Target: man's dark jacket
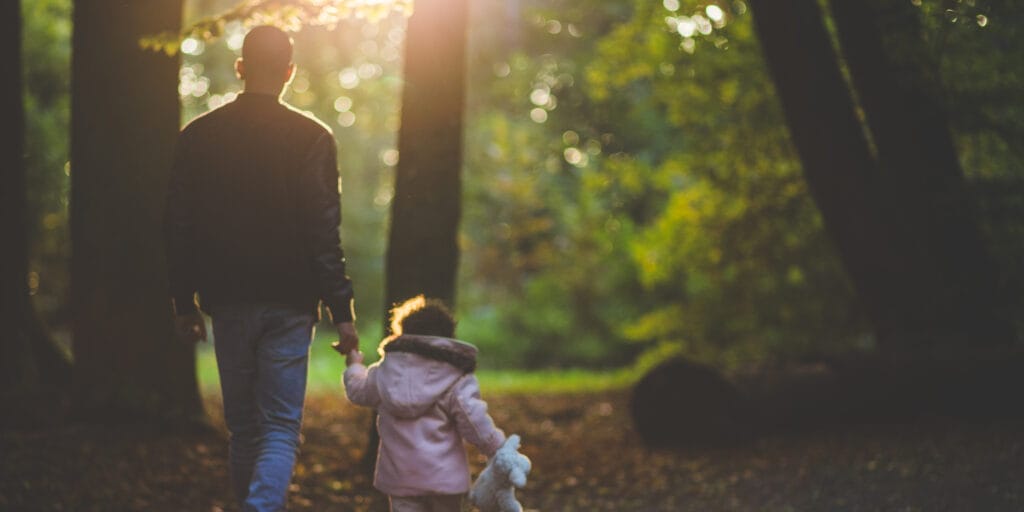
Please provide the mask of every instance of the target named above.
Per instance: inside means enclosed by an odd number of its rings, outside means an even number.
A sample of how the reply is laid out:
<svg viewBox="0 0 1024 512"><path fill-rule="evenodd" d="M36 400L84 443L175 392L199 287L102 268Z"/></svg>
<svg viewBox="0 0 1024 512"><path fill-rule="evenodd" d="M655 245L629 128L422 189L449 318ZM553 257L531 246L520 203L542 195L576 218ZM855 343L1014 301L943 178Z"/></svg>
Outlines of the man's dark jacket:
<svg viewBox="0 0 1024 512"><path fill-rule="evenodd" d="M243 93L234 101L196 118L180 132L171 174L165 220L165 236L171 296L179 314L196 312L195 293L199 294L203 309L214 313L218 304L268 302L288 304L314 311L322 299L336 323L353 320L353 292L340 245L340 202L335 140L329 129L318 121L279 102L275 96Z"/></svg>

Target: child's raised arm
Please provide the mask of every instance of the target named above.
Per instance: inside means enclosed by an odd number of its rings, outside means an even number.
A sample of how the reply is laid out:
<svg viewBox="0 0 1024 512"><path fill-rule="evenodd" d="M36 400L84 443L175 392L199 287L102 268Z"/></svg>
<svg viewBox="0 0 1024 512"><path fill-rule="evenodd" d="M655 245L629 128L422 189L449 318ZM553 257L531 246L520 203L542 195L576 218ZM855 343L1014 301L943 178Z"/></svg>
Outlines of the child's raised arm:
<svg viewBox="0 0 1024 512"><path fill-rule="evenodd" d="M363 366L361 353L358 357L352 357L348 366L343 374L343 383L347 397L353 404L371 407L378 407L381 401L377 387L375 365L369 368Z"/></svg>
<svg viewBox="0 0 1024 512"><path fill-rule="evenodd" d="M496 427L492 419L487 412L487 404L481 398L478 382L474 374L470 373L460 378L451 388L442 401L442 407L455 419L456 427L463 438L475 446L488 457L492 457L505 441L505 435L503 431Z"/></svg>

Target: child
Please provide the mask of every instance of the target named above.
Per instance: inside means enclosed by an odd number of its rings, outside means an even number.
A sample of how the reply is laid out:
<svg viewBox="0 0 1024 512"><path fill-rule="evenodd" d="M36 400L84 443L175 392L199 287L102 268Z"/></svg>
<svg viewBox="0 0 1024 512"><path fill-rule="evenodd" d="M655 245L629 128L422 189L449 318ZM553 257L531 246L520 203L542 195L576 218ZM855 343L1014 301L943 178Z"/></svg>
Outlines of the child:
<svg viewBox="0 0 1024 512"><path fill-rule="evenodd" d="M421 294L392 309L392 336L382 341L378 350L383 359L368 368L362 365L363 355L357 349L348 354L343 380L347 397L355 404L377 408L380 439L374 486L389 496L392 511L460 511L464 495L470 490L470 475L463 440L470 442L490 459L506 440L504 433L495 426L480 395L479 386L474 373L477 350L474 346L454 339L455 321L443 303L435 299L425 299Z"/></svg>

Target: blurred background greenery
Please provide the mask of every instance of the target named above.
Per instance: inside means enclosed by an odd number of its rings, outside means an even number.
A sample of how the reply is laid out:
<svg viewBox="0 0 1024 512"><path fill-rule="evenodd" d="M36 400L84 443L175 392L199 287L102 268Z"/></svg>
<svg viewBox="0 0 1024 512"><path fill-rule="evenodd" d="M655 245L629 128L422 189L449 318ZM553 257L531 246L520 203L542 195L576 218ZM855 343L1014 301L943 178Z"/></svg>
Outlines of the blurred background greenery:
<svg viewBox="0 0 1024 512"><path fill-rule="evenodd" d="M511 371L531 370L566 389L600 387L627 380L658 357L679 352L726 367L871 347L875 342L807 188L761 53L748 6L739 0L712 3L687 0L473 0L471 10L460 271L457 302L460 337L479 346L486 380L494 385L531 386L529 378L508 379ZM334 31L312 26L295 34L298 73L284 99L328 122L337 136L343 185L343 243L356 290L363 350L372 353L383 326L383 262L398 131L405 17L394 15L378 22L345 20ZM958 151L987 236L1018 319L1018 339L1024 329L1024 165L1023 37L1024 12L1009 0L945 1L913 0L920 10L940 97L952 123ZM30 283L36 306L58 337L68 327L68 106L71 0L23 0L29 185L33 221ZM231 69L246 28L230 23L221 39L183 41L180 83L184 122L231 99L242 87ZM327 347L331 331L321 325L312 371L314 385L335 385L342 363ZM236 0L190 0L185 24L234 6ZM216 385L211 349L203 345L199 365L203 385ZM891 34L887 50L899 57L899 34Z"/></svg>

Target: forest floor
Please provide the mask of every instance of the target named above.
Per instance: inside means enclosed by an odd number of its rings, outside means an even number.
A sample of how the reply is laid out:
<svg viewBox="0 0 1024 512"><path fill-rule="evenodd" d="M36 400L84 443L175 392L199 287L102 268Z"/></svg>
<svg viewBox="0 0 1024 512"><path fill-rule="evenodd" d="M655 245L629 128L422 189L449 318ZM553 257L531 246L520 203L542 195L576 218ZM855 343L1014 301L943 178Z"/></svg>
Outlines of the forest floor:
<svg viewBox="0 0 1024 512"><path fill-rule="evenodd" d="M522 435L523 449L534 463L528 487L518 493L526 511L856 511L952 510L959 511L1024 511L1024 422L975 424L939 419L894 425L867 425L760 439L738 447L653 453L643 448L628 419L628 393L621 391L556 395L496 394L488 397L494 419L505 431ZM219 398L209 393L207 403L215 432L200 434L167 433L145 428L78 426L0 433L0 511L237 511L228 490L226 452ZM370 419L368 411L347 404L340 393L318 392L308 396L304 439L290 495L291 511L386 511L386 500L376 492L358 462L363 453ZM483 466L480 454L470 451L475 473Z"/></svg>

